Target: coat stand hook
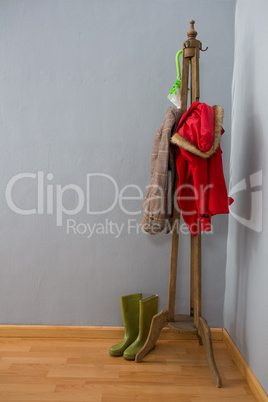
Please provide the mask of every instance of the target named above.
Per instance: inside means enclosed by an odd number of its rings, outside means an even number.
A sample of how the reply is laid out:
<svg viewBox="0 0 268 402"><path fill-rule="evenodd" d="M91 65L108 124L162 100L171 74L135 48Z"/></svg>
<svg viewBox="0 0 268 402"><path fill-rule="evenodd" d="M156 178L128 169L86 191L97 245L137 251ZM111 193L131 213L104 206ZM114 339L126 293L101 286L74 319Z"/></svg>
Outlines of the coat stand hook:
<svg viewBox="0 0 268 402"><path fill-rule="evenodd" d="M208 47L207 47L204 49L202 49L202 42L201 45L200 50L204 52L208 50Z"/></svg>

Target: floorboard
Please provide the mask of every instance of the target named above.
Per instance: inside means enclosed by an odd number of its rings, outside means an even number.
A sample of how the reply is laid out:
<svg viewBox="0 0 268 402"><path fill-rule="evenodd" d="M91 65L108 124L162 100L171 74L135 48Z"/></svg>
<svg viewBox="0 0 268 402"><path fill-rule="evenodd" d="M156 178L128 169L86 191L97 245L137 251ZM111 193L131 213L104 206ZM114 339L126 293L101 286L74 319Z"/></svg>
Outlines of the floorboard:
<svg viewBox="0 0 268 402"><path fill-rule="evenodd" d="M205 359L203 347L193 340L166 340L158 341L155 349L145 357L142 363L127 361L121 357L110 357L108 351L110 346L119 340L104 339L100 340L94 339L10 338L0 338L0 402L19 401L94 402L130 402L134 401L159 402L173 401L188 402L204 402L239 401L243 402L256 401L247 383L243 378L228 352L224 343L220 341L213 342L214 352L218 368L222 378L223 388L219 389L215 387Z"/></svg>

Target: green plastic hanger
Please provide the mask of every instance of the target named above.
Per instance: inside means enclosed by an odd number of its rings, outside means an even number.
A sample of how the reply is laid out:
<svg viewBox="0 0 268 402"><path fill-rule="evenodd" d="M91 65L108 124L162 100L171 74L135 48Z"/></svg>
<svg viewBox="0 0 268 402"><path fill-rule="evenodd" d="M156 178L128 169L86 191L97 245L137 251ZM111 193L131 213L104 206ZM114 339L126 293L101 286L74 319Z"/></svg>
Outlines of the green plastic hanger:
<svg viewBox="0 0 268 402"><path fill-rule="evenodd" d="M177 74L178 79L182 80L181 79L181 73L180 64L179 57L183 52L183 50L181 50L177 52L176 56L176 60Z"/></svg>
<svg viewBox="0 0 268 402"><path fill-rule="evenodd" d="M181 50L179 51L178 51L175 58L176 62L177 74L177 79L175 83L171 89L170 92L167 97L177 108L180 108L181 101L180 97L181 85L181 75L180 62L179 58L183 51Z"/></svg>
<svg viewBox="0 0 268 402"><path fill-rule="evenodd" d="M181 75L180 62L179 58L180 56L183 52L183 50L179 50L181 51L178 51L175 58L176 62L177 74L177 79L175 83L171 89L169 94L167 97L168 99L178 107L180 107L180 98L179 100L181 85ZM190 59L189 61L189 65L191 63Z"/></svg>

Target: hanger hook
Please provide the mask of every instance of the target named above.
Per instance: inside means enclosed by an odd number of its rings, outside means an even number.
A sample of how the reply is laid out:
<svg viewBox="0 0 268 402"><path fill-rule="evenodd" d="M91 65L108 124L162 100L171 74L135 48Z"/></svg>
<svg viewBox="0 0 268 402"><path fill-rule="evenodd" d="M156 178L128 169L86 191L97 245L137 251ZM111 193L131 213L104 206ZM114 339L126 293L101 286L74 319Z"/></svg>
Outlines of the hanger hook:
<svg viewBox="0 0 268 402"><path fill-rule="evenodd" d="M202 44L201 42L200 50L204 52L208 50L208 47L207 47L204 49L202 49Z"/></svg>

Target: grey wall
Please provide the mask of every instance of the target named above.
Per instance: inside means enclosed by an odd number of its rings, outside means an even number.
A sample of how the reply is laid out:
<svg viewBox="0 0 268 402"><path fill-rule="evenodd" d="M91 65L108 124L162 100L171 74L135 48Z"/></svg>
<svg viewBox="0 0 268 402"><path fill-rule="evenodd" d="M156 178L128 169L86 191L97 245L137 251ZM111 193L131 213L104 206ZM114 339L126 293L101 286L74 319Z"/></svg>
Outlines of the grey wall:
<svg viewBox="0 0 268 402"><path fill-rule="evenodd" d="M152 237L128 228L129 219L134 219L130 224L140 223L142 215L126 215L117 203L111 211L103 215L89 215L85 205L74 215L63 214L62 225L56 212L60 206L59 198L64 186L72 184L78 192L65 187L63 202L66 209L74 209L86 190L86 175L100 173L112 176L120 190L131 183L142 189L141 199L123 201L123 205L131 212L140 211L143 196L150 179L150 158L154 134L162 122L167 108L170 104L166 97L176 78L175 56L186 36L190 19L195 18L198 37L209 50L200 57L201 100L210 104L219 104L225 109L224 126L226 132L222 142L226 179L229 163L231 101L231 83L233 60L234 1L194 0L127 1L14 0L0 2L0 120L1 124L0 171L1 201L0 260L0 323L15 324L110 325L122 325L119 295L142 291L145 296L154 293L159 293L160 309L167 307L170 244L171 235ZM227 224L227 216L218 216L213 219L214 235L203 235L203 313L211 326L221 327L224 295ZM189 234L182 234L180 238L177 312L189 312ZM106 178L95 177L90 184L90 211L101 211L112 205L114 198L114 184ZM6 201L5 192L11 179L20 172L33 175L19 180L13 185L12 198L15 205L25 210L39 209L24 216L13 211ZM67 233L68 219L73 219L81 233L87 224L98 229L89 239L86 234ZM122 234L115 239L115 225L105 234L101 233L107 221L123 226ZM139 196L138 189L131 187L123 195ZM46 196L54 191L53 204L47 205Z"/></svg>
<svg viewBox="0 0 268 402"><path fill-rule="evenodd" d="M267 52L263 51L267 43L268 33L266 18L268 11L268 5L266 1L257 0L252 8L252 1L238 0L237 5L235 23L235 58L234 62L231 161L231 170L230 187L233 188L235 202L231 208L234 216L230 216L228 238L225 303L224 308L224 325L264 389L268 393L268 373L267 369L268 353L268 321L267 317L268 305L267 291L268 275L267 267L268 253L267 241L268 235L268 217L266 205L268 200L267 153L268 142L267 131L268 120L267 109L267 92L268 84L267 67L268 59Z"/></svg>

